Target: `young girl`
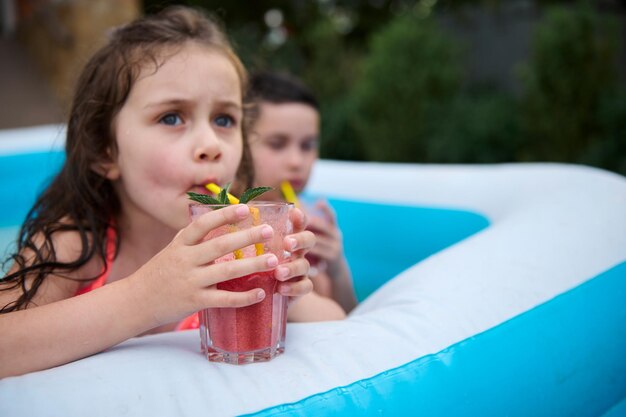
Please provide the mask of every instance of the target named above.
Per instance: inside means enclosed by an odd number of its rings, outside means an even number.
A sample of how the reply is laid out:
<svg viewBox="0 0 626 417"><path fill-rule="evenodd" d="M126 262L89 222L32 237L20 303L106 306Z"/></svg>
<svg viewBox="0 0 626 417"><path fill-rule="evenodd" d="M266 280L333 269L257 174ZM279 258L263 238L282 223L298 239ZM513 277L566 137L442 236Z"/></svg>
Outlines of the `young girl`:
<svg viewBox="0 0 626 417"><path fill-rule="evenodd" d="M250 124L249 143L255 174L255 185L266 184L280 190L280 183L287 180L298 194L303 190L308 180L314 163L318 156L318 141L320 130L320 116L318 102L310 90L298 80L284 74L261 72L251 76L245 102L252 104L256 114ZM343 244L334 213L325 201L321 200L309 211L309 229L316 234L317 242L310 252L310 258L314 267L311 271L315 292L338 301L345 311L350 311L356 304L351 274L343 252ZM272 199L283 199L278 191L273 191Z"/></svg>
<svg viewBox="0 0 626 417"><path fill-rule="evenodd" d="M66 161L60 173L38 200L23 225L12 267L0 283L0 377L51 368L101 351L136 335L173 329L182 318L207 307L240 307L253 304L268 296L260 289L240 293L217 290L214 284L258 271L274 270L282 294L300 298L290 306L290 319L307 320L343 318L340 308L310 293L312 285L307 276L309 265L302 255L314 245L314 234L305 231L304 215L298 209L291 212L295 233L285 238L285 249L294 253L290 262L278 266L276 257L270 254L213 265L211 261L233 250L269 239L274 232L267 224L202 242L207 232L219 226L240 221L250 214L245 206L237 205L207 214L189 224L187 191L203 192L205 183L223 184L233 181L246 148L243 132L244 118L242 100L246 72L216 25L197 12L178 7L135 22L114 32L109 42L90 59L78 81L67 130ZM238 176L245 182L245 171Z"/></svg>

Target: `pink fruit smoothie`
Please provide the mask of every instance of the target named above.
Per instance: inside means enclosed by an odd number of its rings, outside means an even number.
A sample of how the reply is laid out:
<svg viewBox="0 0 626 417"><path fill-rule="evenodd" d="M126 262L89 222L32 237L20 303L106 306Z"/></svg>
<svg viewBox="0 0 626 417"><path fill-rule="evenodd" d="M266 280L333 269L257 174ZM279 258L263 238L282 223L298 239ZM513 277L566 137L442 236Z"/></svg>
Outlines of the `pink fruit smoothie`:
<svg viewBox="0 0 626 417"><path fill-rule="evenodd" d="M270 358L283 350L285 333L287 298L277 293L278 282L273 275L273 271L267 271L253 274L217 284L218 289L239 292L261 287L266 293L265 299L257 304L241 308L213 308L206 310L204 314L200 316L201 326L208 330L208 334L212 347L203 343L203 349L208 355L212 352L230 352L242 353L266 350Z"/></svg>

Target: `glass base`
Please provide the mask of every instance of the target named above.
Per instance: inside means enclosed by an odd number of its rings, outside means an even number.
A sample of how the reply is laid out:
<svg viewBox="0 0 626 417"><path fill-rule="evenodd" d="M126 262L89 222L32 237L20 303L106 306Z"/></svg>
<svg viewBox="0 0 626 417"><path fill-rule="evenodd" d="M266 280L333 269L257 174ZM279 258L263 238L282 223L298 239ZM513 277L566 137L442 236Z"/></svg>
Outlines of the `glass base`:
<svg viewBox="0 0 626 417"><path fill-rule="evenodd" d="M210 347L206 348L204 353L208 360L212 362L217 362L238 365L259 362L266 362L283 353L285 349L283 345L277 347L273 347L247 352L230 352L222 351L218 349Z"/></svg>
<svg viewBox="0 0 626 417"><path fill-rule="evenodd" d="M199 312L201 348L202 352L209 361L233 364L242 364L268 361L285 351L286 320L287 316L287 297L276 292L277 281L273 278L271 271L259 273L225 282L220 284L233 286L246 284L254 288L263 288L267 294L272 294L259 303L244 307L236 308L209 308ZM222 288L218 289L234 290L232 288Z"/></svg>

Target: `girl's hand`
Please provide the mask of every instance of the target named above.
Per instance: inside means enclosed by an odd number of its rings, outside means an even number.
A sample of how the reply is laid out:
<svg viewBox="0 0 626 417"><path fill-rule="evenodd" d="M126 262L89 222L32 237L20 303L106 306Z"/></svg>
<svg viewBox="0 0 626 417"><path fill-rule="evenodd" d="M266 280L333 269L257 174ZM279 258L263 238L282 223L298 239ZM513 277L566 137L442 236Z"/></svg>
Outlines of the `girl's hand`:
<svg viewBox="0 0 626 417"><path fill-rule="evenodd" d="M313 284L308 276L309 268L309 263L303 256L315 245L316 237L312 232L305 230L307 224L307 220L304 214L300 209L295 208L290 211L290 219L293 225L294 233L285 237L284 242L284 250L291 252L291 260L277 267L275 271L275 278L283 282L279 287L279 292L284 295L292 297L299 297L307 294L311 292L313 288Z"/></svg>
<svg viewBox="0 0 626 417"><path fill-rule="evenodd" d="M325 261L329 264L333 264L343 258L343 244L342 235L337 225L336 219L336 215L327 202L321 200L316 203L315 207L321 211L322 216L310 216L310 220L307 229L313 232L316 236L316 241L315 246L311 249L310 254L315 256Z"/></svg>
<svg viewBox="0 0 626 417"><path fill-rule="evenodd" d="M309 254L319 259L316 265L320 273L316 278L316 290L320 290L320 294L331 298L338 303L345 312L350 312L357 304L351 272L344 254L342 234L338 227L335 213L325 200L316 201L315 210L321 212L318 216L312 216L308 229L315 233L316 243ZM306 314L298 318L308 320ZM319 317L317 314L312 317Z"/></svg>
<svg viewBox="0 0 626 417"><path fill-rule="evenodd" d="M227 234L209 240L203 241L204 237L212 230L224 225L237 223L250 215L247 205L235 205L208 213L197 218L175 236L172 242L143 266L132 276L138 288L136 302L148 304L144 307L154 310L155 326L181 319L201 309L213 307L244 307L258 302L264 299L266 295L260 288L242 292L234 292L216 289L215 284L256 272L275 269L278 263L277 256L271 254L211 264L216 259L239 248L269 240L273 235L273 229L268 225L261 225ZM295 261L285 264L289 270L282 280L306 273L306 267L300 262ZM295 241L298 248L310 248L312 239L307 235L297 233L289 238ZM299 295L309 291L306 280L304 284L296 284L288 286L293 293Z"/></svg>

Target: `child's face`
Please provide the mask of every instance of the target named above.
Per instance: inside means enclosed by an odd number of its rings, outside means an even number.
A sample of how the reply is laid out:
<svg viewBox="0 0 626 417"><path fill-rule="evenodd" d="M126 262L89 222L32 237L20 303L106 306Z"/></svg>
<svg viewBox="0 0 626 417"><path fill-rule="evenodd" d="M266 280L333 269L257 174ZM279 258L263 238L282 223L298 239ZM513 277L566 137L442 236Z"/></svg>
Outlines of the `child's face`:
<svg viewBox="0 0 626 417"><path fill-rule="evenodd" d="M155 220L173 229L181 229L189 223L187 191L206 193L202 185L211 182L222 184L233 181L242 155L242 115L240 79L231 61L220 53L196 44L188 44L170 58L155 72L153 65L147 65L132 87L128 98L115 119L114 126L118 150L114 163L107 171L107 177L113 180L122 203L123 214L138 219Z"/></svg>
<svg viewBox="0 0 626 417"><path fill-rule="evenodd" d="M279 190L280 182L286 180L290 181L296 192L302 191L308 180L314 163L318 156L318 143L320 124L319 112L314 108L308 105L300 103L287 103L277 104L261 102L259 117L252 127L249 142L255 173L255 186L271 186ZM279 199L278 191L274 191L272 196L266 197Z"/></svg>

